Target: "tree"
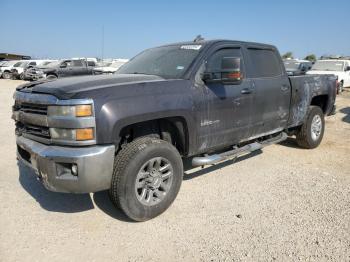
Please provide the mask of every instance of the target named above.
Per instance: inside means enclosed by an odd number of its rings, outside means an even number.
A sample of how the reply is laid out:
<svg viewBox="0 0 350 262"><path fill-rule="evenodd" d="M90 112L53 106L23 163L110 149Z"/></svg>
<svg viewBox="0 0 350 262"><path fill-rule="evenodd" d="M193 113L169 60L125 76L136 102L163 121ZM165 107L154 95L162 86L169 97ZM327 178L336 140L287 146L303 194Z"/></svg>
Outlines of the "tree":
<svg viewBox="0 0 350 262"><path fill-rule="evenodd" d="M291 52L287 52L281 57L284 59L289 59L287 58L292 59L295 57L293 57L293 53Z"/></svg>
<svg viewBox="0 0 350 262"><path fill-rule="evenodd" d="M315 62L317 59L315 54L310 54L308 55L303 59L313 62Z"/></svg>

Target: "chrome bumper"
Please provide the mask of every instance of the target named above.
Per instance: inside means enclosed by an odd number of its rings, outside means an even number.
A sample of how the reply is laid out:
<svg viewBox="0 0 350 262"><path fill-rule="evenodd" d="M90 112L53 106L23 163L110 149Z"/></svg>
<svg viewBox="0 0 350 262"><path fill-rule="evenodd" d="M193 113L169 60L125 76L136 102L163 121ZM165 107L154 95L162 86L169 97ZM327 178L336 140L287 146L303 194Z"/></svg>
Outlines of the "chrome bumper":
<svg viewBox="0 0 350 262"><path fill-rule="evenodd" d="M108 189L110 188L113 168L115 149L115 145L82 147L74 147L48 146L26 138L22 136L18 136L16 140L17 144L17 157L22 163L34 170L46 188L51 191L73 193L84 193L95 192ZM77 165L77 173L72 172L72 165Z"/></svg>

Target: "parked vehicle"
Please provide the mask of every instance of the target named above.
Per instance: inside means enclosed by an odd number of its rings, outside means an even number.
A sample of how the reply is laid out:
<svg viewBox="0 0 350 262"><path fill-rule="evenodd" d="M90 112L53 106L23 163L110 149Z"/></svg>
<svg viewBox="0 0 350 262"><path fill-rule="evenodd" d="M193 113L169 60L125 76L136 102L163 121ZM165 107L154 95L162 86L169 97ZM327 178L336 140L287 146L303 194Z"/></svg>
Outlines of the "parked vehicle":
<svg viewBox="0 0 350 262"><path fill-rule="evenodd" d="M7 61L0 61L0 79L2 74L1 68L6 65Z"/></svg>
<svg viewBox="0 0 350 262"><path fill-rule="evenodd" d="M218 162L260 149L265 146L283 141L289 136L296 135L296 140L301 147L310 149L318 146L321 142L325 128L324 116L328 115L334 107L336 82L334 75L288 77L277 49L272 45L223 40L178 43L145 50L121 67L114 75L102 76L91 76L53 81L40 81L20 86L14 94L13 118L16 122L17 157L21 162L34 169L47 189L58 192L85 193L109 189L112 202L132 219L138 221L148 220L164 212L175 199L180 188L183 175L183 158L192 158L192 166L211 165Z"/></svg>
<svg viewBox="0 0 350 262"><path fill-rule="evenodd" d="M36 80L42 78L39 74L40 70L41 72L40 68L47 68L49 64L58 61L56 60L43 60L40 62L38 62L36 66L30 66L24 70L24 80L29 80L31 81Z"/></svg>
<svg viewBox="0 0 350 262"><path fill-rule="evenodd" d="M10 79L12 76L11 72L12 68L16 65L18 65L22 62L21 61L15 60L10 60L12 61L8 61L0 67L0 74L2 78L6 79Z"/></svg>
<svg viewBox="0 0 350 262"><path fill-rule="evenodd" d="M286 59L282 62L284 62L285 68L288 75L291 76L303 75L308 71L310 70L312 66L312 62L306 60L292 59Z"/></svg>
<svg viewBox="0 0 350 262"><path fill-rule="evenodd" d="M79 60L65 59L66 60L61 60L50 63L43 67L33 70L29 73L31 78L35 80L43 78L47 78L52 80L54 79L75 76L92 75L92 71L95 65L94 61Z"/></svg>
<svg viewBox="0 0 350 262"><path fill-rule="evenodd" d="M45 60L24 60L20 62L22 63L17 63L11 70L12 78L16 79L27 80L26 75L26 71L34 67L42 65L51 61Z"/></svg>
<svg viewBox="0 0 350 262"><path fill-rule="evenodd" d="M338 77L337 78L339 83L338 91L340 94L343 90L343 87L350 87L350 60L326 59L328 60L319 60L313 65L311 69L307 74L319 75L326 74L333 74Z"/></svg>
<svg viewBox="0 0 350 262"><path fill-rule="evenodd" d="M119 59L111 62L108 62L99 67L95 67L93 71L93 72L95 75L104 74L112 74L116 72L120 67L128 61L127 59Z"/></svg>

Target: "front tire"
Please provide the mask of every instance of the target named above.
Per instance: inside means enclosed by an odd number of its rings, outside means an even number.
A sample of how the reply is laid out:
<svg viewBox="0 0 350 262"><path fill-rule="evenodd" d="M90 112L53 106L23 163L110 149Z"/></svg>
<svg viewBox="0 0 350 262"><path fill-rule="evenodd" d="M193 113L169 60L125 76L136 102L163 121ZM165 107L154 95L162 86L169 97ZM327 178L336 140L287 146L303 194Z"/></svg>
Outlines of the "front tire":
<svg viewBox="0 0 350 262"><path fill-rule="evenodd" d="M122 149L117 155L115 159L114 169L110 194L112 202L118 207L130 218L135 221L145 221L153 218L164 212L174 201L179 191L183 176L183 166L181 156L175 147L169 143L156 138L147 137L143 137L137 139L126 145Z"/></svg>
<svg viewBox="0 0 350 262"><path fill-rule="evenodd" d="M49 80L57 80L58 77L56 75L50 74L49 76L48 74L46 78Z"/></svg>
<svg viewBox="0 0 350 262"><path fill-rule="evenodd" d="M4 80L5 79L10 79L12 75L11 73L7 72L3 72L2 76Z"/></svg>
<svg viewBox="0 0 350 262"><path fill-rule="evenodd" d="M308 149L312 149L317 147L321 142L324 134L325 126L324 114L321 108L317 106L310 106L310 110L309 111L305 122L301 127L296 136L296 139L299 146Z"/></svg>

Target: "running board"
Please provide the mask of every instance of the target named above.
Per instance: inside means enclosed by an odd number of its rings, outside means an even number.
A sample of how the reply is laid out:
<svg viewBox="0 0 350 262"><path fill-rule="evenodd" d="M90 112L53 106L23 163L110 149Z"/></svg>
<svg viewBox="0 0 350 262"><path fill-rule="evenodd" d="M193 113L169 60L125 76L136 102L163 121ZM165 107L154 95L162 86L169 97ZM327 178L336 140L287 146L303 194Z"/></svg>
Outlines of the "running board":
<svg viewBox="0 0 350 262"><path fill-rule="evenodd" d="M276 137L270 138L261 142L254 142L245 146L224 152L220 154L209 155L201 157L194 157L192 160L192 165L195 167L207 165L211 165L216 163L221 162L230 158L237 157L243 154L250 153L261 149L266 146L273 144L279 143L287 139L288 135L283 132Z"/></svg>

